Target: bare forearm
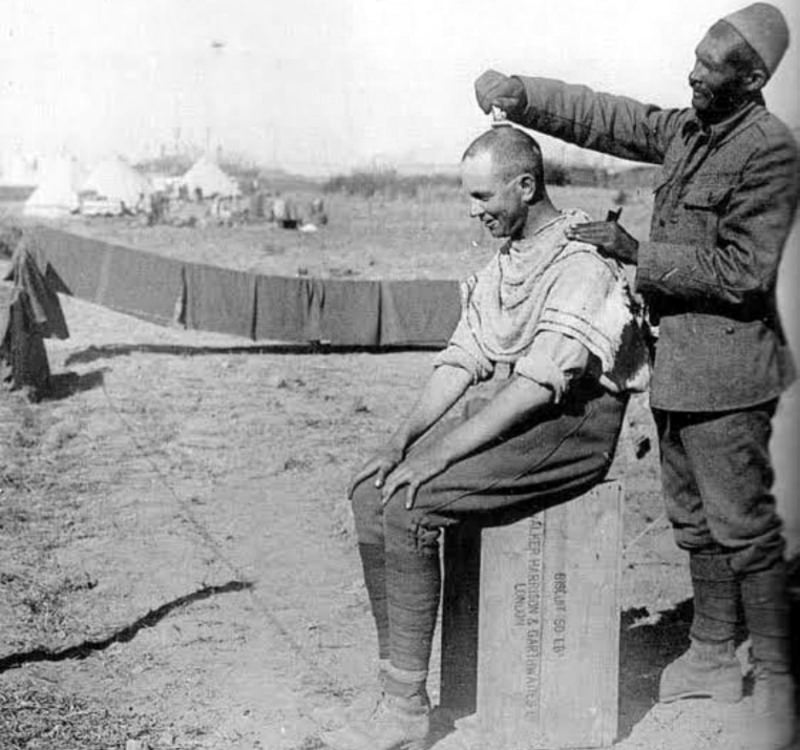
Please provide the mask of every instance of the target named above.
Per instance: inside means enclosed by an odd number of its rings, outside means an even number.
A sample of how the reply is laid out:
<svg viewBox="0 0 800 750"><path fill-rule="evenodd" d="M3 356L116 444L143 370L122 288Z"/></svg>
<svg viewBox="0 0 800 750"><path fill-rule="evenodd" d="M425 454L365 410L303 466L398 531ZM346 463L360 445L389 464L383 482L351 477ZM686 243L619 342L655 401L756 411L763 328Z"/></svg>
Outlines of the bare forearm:
<svg viewBox="0 0 800 750"><path fill-rule="evenodd" d="M553 401L553 391L525 377L515 377L481 410L443 437L431 450L439 452L442 460L449 466L500 436L525 419L529 419L538 411Z"/></svg>
<svg viewBox="0 0 800 750"><path fill-rule="evenodd" d="M390 444L404 452L445 414L467 390L471 383L471 375L464 369L447 365L436 367L411 412L391 438Z"/></svg>

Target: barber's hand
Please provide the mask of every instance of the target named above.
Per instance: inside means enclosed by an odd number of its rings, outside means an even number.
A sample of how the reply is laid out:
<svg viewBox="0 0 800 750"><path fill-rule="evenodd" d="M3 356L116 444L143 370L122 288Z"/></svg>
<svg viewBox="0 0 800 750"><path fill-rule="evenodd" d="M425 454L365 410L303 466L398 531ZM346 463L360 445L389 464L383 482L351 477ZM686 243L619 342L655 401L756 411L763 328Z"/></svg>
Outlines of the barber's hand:
<svg viewBox="0 0 800 750"><path fill-rule="evenodd" d="M614 258L624 263L637 264L639 243L618 223L614 221L607 222L591 222L575 225L566 231L567 239L586 243L596 246L601 253Z"/></svg>
<svg viewBox="0 0 800 750"><path fill-rule="evenodd" d="M403 460L403 450L389 445L380 450L362 466L350 482L346 495L351 499L357 485L375 473L374 487L382 488L386 478Z"/></svg>
<svg viewBox="0 0 800 750"><path fill-rule="evenodd" d="M485 113L489 114L494 105L505 112L508 117L521 114L527 105L527 98L523 84L519 80L490 69L486 71L477 78L474 85L478 104Z"/></svg>
<svg viewBox="0 0 800 750"><path fill-rule="evenodd" d="M434 477L442 473L447 467L447 463L436 451L432 450L414 456L404 461L391 473L386 481L381 493L381 501L384 506L399 488L406 485L405 508L409 510L413 508L417 492L420 486Z"/></svg>

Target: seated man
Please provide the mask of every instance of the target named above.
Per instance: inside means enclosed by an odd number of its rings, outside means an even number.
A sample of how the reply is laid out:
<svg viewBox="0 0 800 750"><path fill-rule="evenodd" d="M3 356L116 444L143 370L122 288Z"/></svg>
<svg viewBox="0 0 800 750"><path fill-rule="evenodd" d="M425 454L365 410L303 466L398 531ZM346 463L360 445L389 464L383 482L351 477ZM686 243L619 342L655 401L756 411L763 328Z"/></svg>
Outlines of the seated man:
<svg viewBox="0 0 800 750"><path fill-rule="evenodd" d="M415 407L386 445L356 474L350 489L363 571L377 630L383 698L379 709L365 723L349 725L323 738L334 750L373 750L422 747L430 727L426 679L440 593L439 537L441 529L477 513L489 523L499 512L532 513L546 505L577 496L604 478L612 460L629 392L647 386L648 358L634 304L620 267L586 244L567 240L568 228L587 219L582 211L557 211L546 194L540 148L529 135L509 126L485 132L469 146L462 160L462 185L471 198L471 216L480 219L494 237L506 240L492 261L463 285L462 317L447 347L436 357L434 370ZM498 382L493 397L469 404L462 418L441 419L471 386L492 378L499 363L512 374Z"/></svg>

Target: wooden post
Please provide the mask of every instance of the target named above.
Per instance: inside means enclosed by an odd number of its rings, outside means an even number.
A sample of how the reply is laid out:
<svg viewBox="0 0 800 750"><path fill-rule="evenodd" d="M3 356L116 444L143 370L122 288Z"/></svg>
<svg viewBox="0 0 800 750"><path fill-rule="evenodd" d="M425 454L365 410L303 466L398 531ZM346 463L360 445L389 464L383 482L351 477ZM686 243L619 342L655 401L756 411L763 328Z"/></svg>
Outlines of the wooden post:
<svg viewBox="0 0 800 750"><path fill-rule="evenodd" d="M617 732L619 631L623 486L618 480L604 482L584 495L509 525L483 528L478 545L476 534L454 537L449 531L445 545L445 584L443 604L442 705L457 714L467 714L474 702L476 721L485 749L500 748L550 749L604 747L611 745ZM478 559L480 568L476 627L475 618L475 576L469 573ZM472 634L477 630L477 658ZM470 559L460 557L467 550Z"/></svg>

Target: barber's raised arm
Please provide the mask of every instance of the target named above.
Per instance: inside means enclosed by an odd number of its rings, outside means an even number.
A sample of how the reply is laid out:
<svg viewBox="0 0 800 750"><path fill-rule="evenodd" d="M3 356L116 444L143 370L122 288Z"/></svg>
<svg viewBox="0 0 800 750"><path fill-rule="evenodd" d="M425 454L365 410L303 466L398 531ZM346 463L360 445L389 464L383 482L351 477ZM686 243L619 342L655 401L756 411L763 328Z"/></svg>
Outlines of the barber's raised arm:
<svg viewBox="0 0 800 750"><path fill-rule="evenodd" d="M585 148L631 160L652 163L662 163L670 139L686 118L685 110L666 110L625 97L596 92L586 86L571 84L548 78L520 76L508 76L489 69L475 81L475 91L479 105L487 114L494 105L503 110L509 119L525 127Z"/></svg>

